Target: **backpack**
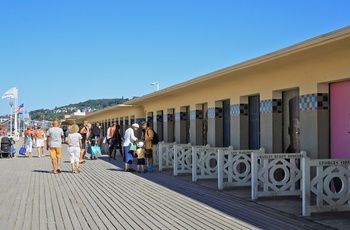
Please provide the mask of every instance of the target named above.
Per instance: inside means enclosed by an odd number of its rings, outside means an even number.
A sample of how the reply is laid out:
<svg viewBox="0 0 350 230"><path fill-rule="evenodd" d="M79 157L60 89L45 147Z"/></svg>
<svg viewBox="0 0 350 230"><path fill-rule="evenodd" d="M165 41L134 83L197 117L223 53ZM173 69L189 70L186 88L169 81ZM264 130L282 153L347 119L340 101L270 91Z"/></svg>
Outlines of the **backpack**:
<svg viewBox="0 0 350 230"><path fill-rule="evenodd" d="M153 137L152 144L155 145L159 143L159 137L157 133L153 130L152 130L154 134Z"/></svg>

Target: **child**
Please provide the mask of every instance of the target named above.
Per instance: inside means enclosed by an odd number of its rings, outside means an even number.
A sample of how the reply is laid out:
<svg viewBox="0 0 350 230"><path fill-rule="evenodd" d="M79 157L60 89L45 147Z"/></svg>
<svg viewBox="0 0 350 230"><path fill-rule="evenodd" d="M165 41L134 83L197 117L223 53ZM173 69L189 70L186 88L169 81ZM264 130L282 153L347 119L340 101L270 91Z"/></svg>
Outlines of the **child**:
<svg viewBox="0 0 350 230"><path fill-rule="evenodd" d="M143 142L139 142L137 145L137 147L138 147L136 151L137 157L137 163L138 161L137 169L138 173L141 173L141 169L142 171L142 172L146 173L147 172L144 168L145 164L145 154L146 152L144 148L142 147L144 147L144 143Z"/></svg>
<svg viewBox="0 0 350 230"><path fill-rule="evenodd" d="M68 151L70 155L70 161L72 169L72 173L75 173L75 169L74 164L76 164L76 169L78 173L80 173L79 162L80 154L80 150L82 147L82 137L80 133L78 133L79 129L79 127L78 126L74 124L75 125L70 126L69 130L70 132L67 139L67 143L69 144L69 148Z"/></svg>
<svg viewBox="0 0 350 230"><path fill-rule="evenodd" d="M11 146L10 151L10 156L11 158L14 157L16 150L15 145L15 141L12 137L8 138L10 139Z"/></svg>

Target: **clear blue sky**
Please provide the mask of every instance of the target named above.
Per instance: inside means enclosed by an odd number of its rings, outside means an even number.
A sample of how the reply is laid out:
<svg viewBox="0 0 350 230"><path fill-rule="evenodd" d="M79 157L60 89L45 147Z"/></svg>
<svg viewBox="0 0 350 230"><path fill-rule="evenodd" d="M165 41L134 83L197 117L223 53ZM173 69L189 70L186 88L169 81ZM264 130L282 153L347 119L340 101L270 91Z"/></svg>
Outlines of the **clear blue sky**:
<svg viewBox="0 0 350 230"><path fill-rule="evenodd" d="M71 0L0 0L0 95L15 85L19 90L19 104L23 103L28 111L44 108L49 109L71 103L77 103L90 99L130 97L149 94L157 88L149 83L158 81L162 89L191 79L277 50L313 37L350 25L350 0L285 0L256 1L234 0ZM0 115L9 113L10 109L7 99L0 99Z"/></svg>

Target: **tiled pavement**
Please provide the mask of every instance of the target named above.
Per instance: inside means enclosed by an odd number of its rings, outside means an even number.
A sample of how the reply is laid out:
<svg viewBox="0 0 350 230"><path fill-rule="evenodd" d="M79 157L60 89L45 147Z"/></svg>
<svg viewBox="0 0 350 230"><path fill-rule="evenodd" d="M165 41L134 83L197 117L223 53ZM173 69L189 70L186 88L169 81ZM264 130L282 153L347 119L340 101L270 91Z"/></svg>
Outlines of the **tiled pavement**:
<svg viewBox="0 0 350 230"><path fill-rule="evenodd" d="M0 229L7 229L337 229L348 229L350 223L341 215L332 215L333 218L318 216L307 218L302 217L298 214L293 214L293 210L300 207L291 207L291 212L278 208L282 204L276 199L264 199L258 202L250 201L244 189L238 191L217 191L210 181L203 181L199 183L192 183L187 176L172 177L170 172L156 172L144 174L134 173L127 173L122 170L123 165L119 156L117 160L109 161L106 155L97 160L89 160L81 166L82 172L74 174L70 173L70 165L66 150L67 146L63 145L62 174L51 174L51 162L48 154L43 158L36 158L36 149L33 150L34 158L24 158L20 156L10 159L0 159ZM288 200L280 200L285 208L295 202Z"/></svg>

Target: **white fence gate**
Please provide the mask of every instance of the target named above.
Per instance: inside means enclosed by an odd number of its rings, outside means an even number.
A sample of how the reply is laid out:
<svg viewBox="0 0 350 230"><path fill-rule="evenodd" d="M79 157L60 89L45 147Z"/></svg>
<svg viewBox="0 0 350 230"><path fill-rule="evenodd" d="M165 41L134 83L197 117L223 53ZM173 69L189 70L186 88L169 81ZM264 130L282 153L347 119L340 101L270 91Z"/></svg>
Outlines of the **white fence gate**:
<svg viewBox="0 0 350 230"><path fill-rule="evenodd" d="M217 179L218 177L218 151L219 149L226 150L233 150L233 148L231 147L215 148L207 146L196 146L192 147L192 181L194 182L198 180L196 179Z"/></svg>
<svg viewBox="0 0 350 230"><path fill-rule="evenodd" d="M224 187L237 186L251 186L251 176L252 172L251 163L251 156L252 152L263 154L265 153L265 150L262 148L258 150L230 150L218 149L218 189L222 190Z"/></svg>
<svg viewBox="0 0 350 230"><path fill-rule="evenodd" d="M159 143L156 145L154 145L153 154L153 165L155 166L159 166Z"/></svg>
<svg viewBox="0 0 350 230"><path fill-rule="evenodd" d="M301 181L302 175L301 168L299 163L300 159L306 157L306 152L302 151L301 153L287 154L283 153L263 154L252 153L252 180L251 195L253 200L263 196L278 196L301 195ZM262 182L262 188L259 186Z"/></svg>
<svg viewBox="0 0 350 230"><path fill-rule="evenodd" d="M303 175L302 183L303 185L302 212L303 216L309 216L313 212L325 212L348 211L350 210L350 159L315 159L306 158L302 159Z"/></svg>
<svg viewBox="0 0 350 230"><path fill-rule="evenodd" d="M191 146L191 144L183 144L169 143L160 142L158 145L158 159L159 171L161 171L164 169L172 169L174 166L174 151L175 145L180 146Z"/></svg>
<svg viewBox="0 0 350 230"><path fill-rule="evenodd" d="M186 145L175 145L174 148L174 160L173 175L177 177L178 173L191 173L192 171L192 145L188 144Z"/></svg>

